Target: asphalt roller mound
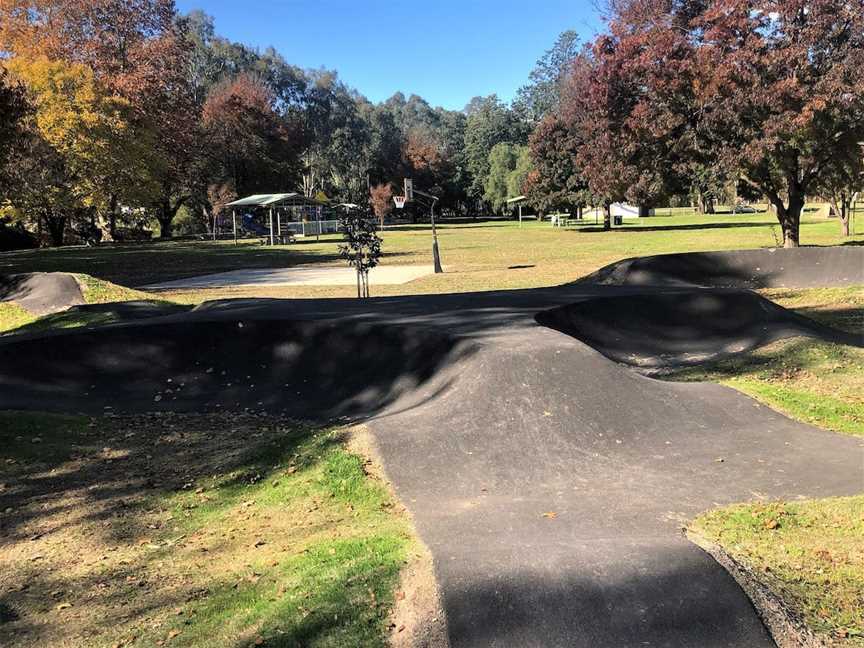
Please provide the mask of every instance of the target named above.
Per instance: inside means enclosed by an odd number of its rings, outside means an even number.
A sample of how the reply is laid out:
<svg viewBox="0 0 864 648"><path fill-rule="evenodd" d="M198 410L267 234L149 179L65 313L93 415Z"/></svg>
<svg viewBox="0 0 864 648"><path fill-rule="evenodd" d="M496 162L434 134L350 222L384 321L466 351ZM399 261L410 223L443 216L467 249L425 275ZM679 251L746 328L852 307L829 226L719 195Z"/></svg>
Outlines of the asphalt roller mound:
<svg viewBox="0 0 864 648"><path fill-rule="evenodd" d="M430 378L449 356L467 351L457 341L432 330L367 324L312 321L186 321L179 320L106 327L0 341L0 408L71 412L214 411L266 411L301 418L316 419L373 414Z"/></svg>
<svg viewBox="0 0 864 648"><path fill-rule="evenodd" d="M646 371L654 371L706 362L725 356L747 352L780 339L798 336L805 336L831 342L864 346L864 332L857 335L836 331L784 308L750 291L729 289L713 290L675 290L621 296L594 297L538 314L536 318L538 323L579 339L614 361L634 366Z"/></svg>
<svg viewBox="0 0 864 648"><path fill-rule="evenodd" d="M864 247L857 246L819 247L788 249L761 249L718 252L699 252L649 256L623 260L605 267L583 278L579 282L608 285L651 286L691 286L745 288L796 288L829 287L864 284Z"/></svg>
<svg viewBox="0 0 864 648"><path fill-rule="evenodd" d="M80 286L73 275L65 273L29 273L25 274L0 275L0 302L13 301L34 315L43 315L62 311L74 306L84 304L84 299Z"/></svg>
<svg viewBox="0 0 864 648"><path fill-rule="evenodd" d="M669 383L646 378L612 362L576 340L550 329L539 328L482 345L476 352L449 367L415 394L417 404L372 420L370 424L400 498L409 505L422 536L434 555L453 647L538 647L615 648L645 646L760 648L774 645L745 594L715 561L684 538L680 527L706 508L756 497L789 498L852 494L864 487L861 441L798 424L731 389L711 384Z"/></svg>

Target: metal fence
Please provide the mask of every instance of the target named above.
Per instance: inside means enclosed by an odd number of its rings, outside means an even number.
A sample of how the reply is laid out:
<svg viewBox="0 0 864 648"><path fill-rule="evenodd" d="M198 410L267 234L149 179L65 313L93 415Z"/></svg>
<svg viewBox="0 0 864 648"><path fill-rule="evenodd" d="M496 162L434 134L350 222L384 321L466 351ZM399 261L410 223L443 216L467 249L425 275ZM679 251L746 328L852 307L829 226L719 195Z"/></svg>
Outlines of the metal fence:
<svg viewBox="0 0 864 648"><path fill-rule="evenodd" d="M281 232L292 232L297 236L314 236L331 233L337 233L339 230L339 220L322 220L320 221L296 222L281 222Z"/></svg>

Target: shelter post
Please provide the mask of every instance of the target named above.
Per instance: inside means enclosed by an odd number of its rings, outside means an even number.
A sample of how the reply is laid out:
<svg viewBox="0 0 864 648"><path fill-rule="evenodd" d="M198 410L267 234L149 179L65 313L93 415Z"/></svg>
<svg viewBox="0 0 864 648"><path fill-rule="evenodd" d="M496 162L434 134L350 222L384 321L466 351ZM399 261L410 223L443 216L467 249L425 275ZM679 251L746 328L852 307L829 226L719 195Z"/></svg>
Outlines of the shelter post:
<svg viewBox="0 0 864 648"><path fill-rule="evenodd" d="M236 209L232 209L232 216L233 234L234 244L237 245L237 228L236 213Z"/></svg>
<svg viewBox="0 0 864 648"><path fill-rule="evenodd" d="M270 241L270 245L273 246L275 245L274 227L273 214L273 208L270 208L269 213L269 223Z"/></svg>

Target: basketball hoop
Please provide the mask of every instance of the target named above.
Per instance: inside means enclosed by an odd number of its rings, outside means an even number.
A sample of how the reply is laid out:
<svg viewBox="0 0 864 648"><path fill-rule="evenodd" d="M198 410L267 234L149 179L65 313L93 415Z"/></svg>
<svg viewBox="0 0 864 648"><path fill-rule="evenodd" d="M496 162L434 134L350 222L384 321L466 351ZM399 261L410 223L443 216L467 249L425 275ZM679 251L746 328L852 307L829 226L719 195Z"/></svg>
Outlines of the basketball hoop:
<svg viewBox="0 0 864 648"><path fill-rule="evenodd" d="M394 196L393 199L397 209L403 209L405 205L407 198L406 196Z"/></svg>

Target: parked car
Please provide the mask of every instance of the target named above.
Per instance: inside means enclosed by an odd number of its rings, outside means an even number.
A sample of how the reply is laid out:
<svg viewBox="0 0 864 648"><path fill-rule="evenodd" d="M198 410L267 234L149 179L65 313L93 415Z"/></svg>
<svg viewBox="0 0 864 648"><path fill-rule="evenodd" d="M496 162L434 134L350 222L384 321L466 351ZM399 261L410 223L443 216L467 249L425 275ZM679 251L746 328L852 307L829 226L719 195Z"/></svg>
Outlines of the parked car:
<svg viewBox="0 0 864 648"><path fill-rule="evenodd" d="M733 214L744 213L748 214L758 212L755 208L745 204L742 204L734 206L732 212Z"/></svg>

